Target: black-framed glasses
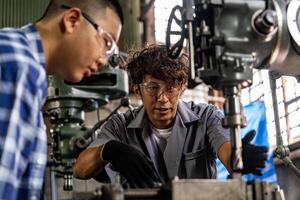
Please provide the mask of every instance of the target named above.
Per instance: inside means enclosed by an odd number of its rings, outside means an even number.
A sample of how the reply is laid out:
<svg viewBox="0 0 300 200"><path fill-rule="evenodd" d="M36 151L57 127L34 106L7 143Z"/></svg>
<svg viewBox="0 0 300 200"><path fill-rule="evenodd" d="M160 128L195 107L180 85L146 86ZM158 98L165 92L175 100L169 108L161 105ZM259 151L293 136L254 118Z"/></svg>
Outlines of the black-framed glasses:
<svg viewBox="0 0 300 200"><path fill-rule="evenodd" d="M180 87L176 87L168 85L163 85L158 83L152 82L147 82L145 83L139 84L140 87L144 88L144 89L149 95L153 96L157 96L161 94L162 91L165 95L166 95L171 98L178 95L180 92Z"/></svg>
<svg viewBox="0 0 300 200"><path fill-rule="evenodd" d="M111 34L106 31L100 26L87 14L83 12L81 12L82 16L94 27L98 34L98 35L104 39L106 48L106 55L109 56L113 54L117 46L116 43ZM64 5L61 5L61 8L66 9L70 9L73 7L62 4Z"/></svg>

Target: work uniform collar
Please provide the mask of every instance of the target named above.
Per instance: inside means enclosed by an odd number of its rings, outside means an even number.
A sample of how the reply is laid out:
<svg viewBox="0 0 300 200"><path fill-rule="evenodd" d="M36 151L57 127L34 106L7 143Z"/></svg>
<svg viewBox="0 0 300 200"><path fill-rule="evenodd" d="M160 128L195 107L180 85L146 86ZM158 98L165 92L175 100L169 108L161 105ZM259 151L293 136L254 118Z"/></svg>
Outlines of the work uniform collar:
<svg viewBox="0 0 300 200"><path fill-rule="evenodd" d="M200 119L200 117L193 112L189 106L189 104L185 102L184 102L181 100L179 100L177 112L177 115L179 115L181 119L184 124L194 122L192 121L196 121Z"/></svg>
<svg viewBox="0 0 300 200"><path fill-rule="evenodd" d="M135 118L128 124L127 128L143 128L147 125L148 121L148 119L145 109L144 105L137 109L139 110Z"/></svg>

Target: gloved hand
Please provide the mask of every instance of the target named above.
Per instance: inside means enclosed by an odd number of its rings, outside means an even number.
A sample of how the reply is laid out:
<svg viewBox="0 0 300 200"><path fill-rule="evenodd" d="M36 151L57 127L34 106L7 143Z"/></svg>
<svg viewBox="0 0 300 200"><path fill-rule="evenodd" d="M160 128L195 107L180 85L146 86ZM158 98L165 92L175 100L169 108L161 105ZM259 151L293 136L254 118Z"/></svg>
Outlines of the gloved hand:
<svg viewBox="0 0 300 200"><path fill-rule="evenodd" d="M154 187L159 181L159 179L153 164L151 160L146 157L143 153L132 147L124 143L115 140L111 140L105 144L102 153L102 158L106 161L110 162L117 171L123 176L124 176L129 183L130 187L136 188L139 187L145 188L148 187Z"/></svg>
<svg viewBox="0 0 300 200"><path fill-rule="evenodd" d="M251 173L257 175L262 175L261 168L265 168L265 161L267 160L268 154L267 156L268 151L268 147L264 146L261 146L250 144L251 140L255 137L256 132L253 130L249 132L248 132L244 138L242 140L242 153L244 168L242 171L242 174L247 174Z"/></svg>

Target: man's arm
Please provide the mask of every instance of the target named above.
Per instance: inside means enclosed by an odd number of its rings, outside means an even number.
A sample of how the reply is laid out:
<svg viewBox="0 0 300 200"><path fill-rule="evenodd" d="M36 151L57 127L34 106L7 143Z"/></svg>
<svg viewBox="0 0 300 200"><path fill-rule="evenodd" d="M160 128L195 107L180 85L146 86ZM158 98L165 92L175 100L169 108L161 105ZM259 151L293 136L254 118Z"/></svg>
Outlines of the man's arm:
<svg viewBox="0 0 300 200"><path fill-rule="evenodd" d="M225 142L224 145L223 143L219 149L218 153L218 157L223 164L231 175L232 171L231 164L231 146L230 142Z"/></svg>
<svg viewBox="0 0 300 200"><path fill-rule="evenodd" d="M40 194L43 184L43 179L44 169L46 165L47 150L46 133L44 128L41 110L43 102L46 97L46 78L44 70L36 61L31 59L26 50L26 47L19 43L21 40L18 34L14 34L14 42L11 38L8 33L0 33L0 89L0 144L0 172L1 176L0 185L0 199L15 199L19 192L24 199L29 199L29 194L39 200ZM13 42L23 49L24 55L20 54ZM28 180L34 180L34 184L28 184ZM28 191L25 195L21 191ZM5 49L10 50L4 53ZM5 41L8 43L1 43Z"/></svg>
<svg viewBox="0 0 300 200"><path fill-rule="evenodd" d="M102 159L100 155L104 145L102 145L98 147L93 147L86 149L82 152L80 154L76 161L74 168L74 175L76 178L83 179L89 179L97 176L104 168L107 163L107 162Z"/></svg>
<svg viewBox="0 0 300 200"><path fill-rule="evenodd" d="M129 145L116 140L111 140L101 146L97 147L92 147L82 152L79 156L75 165L74 169L74 173L75 177L82 179L87 179L96 177L103 169L106 163L105 161L110 162L115 169L117 171L123 176L124 176L129 183L131 187L144 187L142 188L151 187L155 187L159 179L152 161L143 153L133 147Z"/></svg>
<svg viewBox="0 0 300 200"><path fill-rule="evenodd" d="M265 167L265 162L267 159L268 147L264 146L255 145L250 143L256 134L255 131L251 131L246 134L246 135L242 140L242 149L243 167L244 167L241 173L243 174L247 174L251 173L257 175L262 175L261 169ZM232 173L231 160L231 147L230 142L224 142L226 143L222 144L218 151L218 156L221 161L225 166L230 173Z"/></svg>

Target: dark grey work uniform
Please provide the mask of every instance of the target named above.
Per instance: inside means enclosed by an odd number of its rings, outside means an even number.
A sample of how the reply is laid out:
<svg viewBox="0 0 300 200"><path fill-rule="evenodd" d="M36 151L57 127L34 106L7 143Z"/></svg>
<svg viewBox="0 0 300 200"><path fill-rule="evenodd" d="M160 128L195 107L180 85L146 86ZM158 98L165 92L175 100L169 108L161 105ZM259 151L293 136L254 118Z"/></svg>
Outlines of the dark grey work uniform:
<svg viewBox="0 0 300 200"><path fill-rule="evenodd" d="M98 137L90 146L98 146L112 139L124 142L138 149L149 157L154 163L155 167L163 183L177 176L180 178L216 178L215 158L219 148L224 142L229 141L230 134L228 129L224 129L221 124L221 120L224 116L215 106L204 104L195 104L192 102L187 103L179 100L178 108L172 132L163 151L159 147L157 140L151 130L144 106L135 109L132 114L129 110L126 114L116 114L103 126Z"/></svg>

